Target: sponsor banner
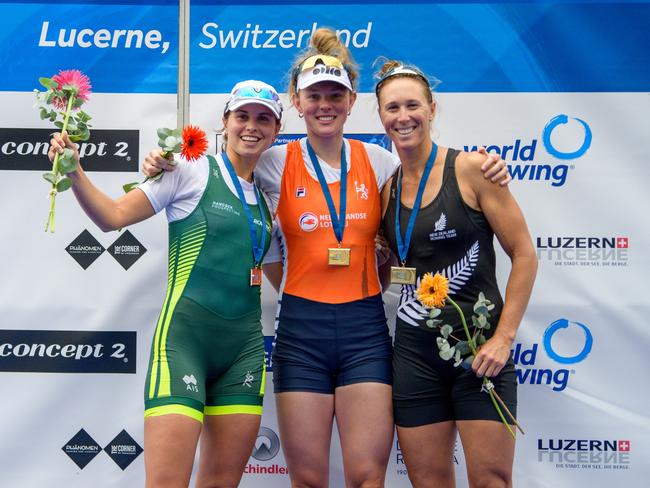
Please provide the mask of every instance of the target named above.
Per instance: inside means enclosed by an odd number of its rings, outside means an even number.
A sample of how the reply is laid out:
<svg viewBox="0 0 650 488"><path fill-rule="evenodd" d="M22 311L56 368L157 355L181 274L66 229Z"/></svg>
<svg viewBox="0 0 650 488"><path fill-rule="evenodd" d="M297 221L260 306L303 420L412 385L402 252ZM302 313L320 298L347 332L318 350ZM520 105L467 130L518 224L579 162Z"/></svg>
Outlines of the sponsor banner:
<svg viewBox="0 0 650 488"><path fill-rule="evenodd" d="M594 471L619 470L632 470L632 448L630 439L608 438L561 438L539 437L537 443L538 463L546 464L560 470L590 470Z"/></svg>
<svg viewBox="0 0 650 488"><path fill-rule="evenodd" d="M85 373L119 373L136 374L136 332L91 331L16 330L0 329L0 371L11 372Z"/></svg>
<svg viewBox="0 0 650 488"><path fill-rule="evenodd" d="M117 172L138 172L139 144L139 130L125 130L91 129L90 140L79 143L79 153L83 161L84 171ZM0 170L18 170L51 171L52 166L47 156L51 135L56 129L8 128L0 128Z"/></svg>
<svg viewBox="0 0 650 488"><path fill-rule="evenodd" d="M438 90L458 92L525 92L646 91L650 64L645 56L619 56L624 52L634 52L650 42L647 26L650 15L650 4L628 3L623 10L617 2L591 2L453 3L420 2L395 8L395 4L359 2L324 11L323 6L295 4L272 8L258 5L226 5L221 1L192 3L190 31L191 91L195 93L227 93L236 82L247 78L261 78L283 89L293 58L307 47L312 32L323 25L335 28L365 73L358 88L363 92L373 92L372 65L379 55L414 62L426 72L444 81ZM0 34L0 56L17 61L7 64L8 73L0 81L0 91L32 91L40 76L51 76L62 67L76 67L89 75L97 92L175 93L178 40L178 5L101 5L101 13L82 4L60 4L55 16L46 4L13 4L0 4L0 18L6 19ZM556 26L579 17L579 28L556 30ZM616 32L617 36L603 36L601 32ZM572 56L565 56L569 45ZM432 22L413 22L417 18ZM223 70L224 65L238 68Z"/></svg>
<svg viewBox="0 0 650 488"><path fill-rule="evenodd" d="M102 451L100 445L88 434L83 427L62 447L63 452L82 470ZM123 429L103 450L120 468L123 472L143 451L142 447Z"/></svg>
<svg viewBox="0 0 650 488"><path fill-rule="evenodd" d="M244 470L244 475L261 475L265 478L271 475L288 475L288 469L286 465L278 461L277 457L280 452L281 443L279 437L275 430L265 426L261 426L249 461Z"/></svg>

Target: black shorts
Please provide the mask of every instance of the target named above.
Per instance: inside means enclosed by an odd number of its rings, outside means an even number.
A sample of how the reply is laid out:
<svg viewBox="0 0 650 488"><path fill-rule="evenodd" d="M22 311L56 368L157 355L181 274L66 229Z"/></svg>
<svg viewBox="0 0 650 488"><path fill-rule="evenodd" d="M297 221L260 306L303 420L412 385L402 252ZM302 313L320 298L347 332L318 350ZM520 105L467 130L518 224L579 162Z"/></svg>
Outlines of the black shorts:
<svg viewBox="0 0 650 488"><path fill-rule="evenodd" d="M348 303L335 304L321 303L290 295L284 294L282 298L275 348L273 354L273 379L275 392L301 391L331 394L337 387L364 382L392 383L392 345L386 321L381 294Z"/></svg>
<svg viewBox="0 0 650 488"><path fill-rule="evenodd" d="M402 323L398 320L394 347L393 362L394 379L393 388L393 399L395 423L401 427L416 427L444 421L469 420L491 420L502 422L488 394L482 391L482 378L478 378L473 371L454 366L453 358L447 361L440 358L436 341L438 334ZM517 386L514 364L510 358L500 373L491 379L497 392L514 416L516 416ZM506 420L511 421L505 413Z"/></svg>

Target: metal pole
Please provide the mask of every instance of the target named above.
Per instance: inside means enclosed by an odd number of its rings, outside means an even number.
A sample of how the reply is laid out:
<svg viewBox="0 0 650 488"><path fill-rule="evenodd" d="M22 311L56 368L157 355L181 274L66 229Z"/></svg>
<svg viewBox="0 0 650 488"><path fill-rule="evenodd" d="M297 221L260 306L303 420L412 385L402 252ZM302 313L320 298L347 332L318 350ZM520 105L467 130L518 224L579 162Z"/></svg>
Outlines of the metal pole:
<svg viewBox="0 0 650 488"><path fill-rule="evenodd" d="M189 0L179 0L179 20L178 53L177 101L177 127L184 127L189 121L190 112L189 103L189 63L190 59L189 46L189 26L190 4Z"/></svg>

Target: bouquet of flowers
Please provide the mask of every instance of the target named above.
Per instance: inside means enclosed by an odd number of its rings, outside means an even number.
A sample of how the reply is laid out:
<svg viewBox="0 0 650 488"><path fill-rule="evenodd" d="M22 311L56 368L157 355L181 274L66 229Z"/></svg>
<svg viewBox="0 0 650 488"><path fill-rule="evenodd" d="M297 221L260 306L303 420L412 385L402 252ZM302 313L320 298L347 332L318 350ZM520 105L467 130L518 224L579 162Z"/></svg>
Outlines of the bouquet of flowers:
<svg viewBox="0 0 650 488"><path fill-rule="evenodd" d="M35 90L41 120L49 119L62 132L67 131L71 141L75 142L88 140L90 136L89 130L91 117L79 108L88 101L91 90L91 84L87 76L77 70L62 71L50 78L39 78L40 83L47 91ZM72 186L72 180L65 175L76 170L76 163L71 149L66 148L62 154L56 154L51 172L44 173L43 177L51 186L49 194L51 201L50 209L45 226L45 231L55 232L55 203L57 193L67 190Z"/></svg>
<svg viewBox="0 0 650 488"><path fill-rule="evenodd" d="M417 298L424 307L430 309L426 325L430 328L439 327L441 337L436 338L440 357L444 360L454 359L454 367L460 366L469 369L477 353L477 347L487 342L483 331L488 330L492 327L488 320L490 316L489 312L494 309L494 305L481 292L473 308L472 323L474 329L471 334L463 312L454 300L449 297L448 279L437 272L435 275L426 272L417 290ZM488 378L483 377L483 384L481 390L488 393L500 418L514 438L515 434L505 418L502 408L523 435L524 431L495 390L494 385ZM461 319L465 335L465 339L458 338L453 335L453 327L448 324L442 324L442 320L435 318L440 315L447 300L457 311ZM456 341L452 346L450 340Z"/></svg>
<svg viewBox="0 0 650 488"><path fill-rule="evenodd" d="M179 153L188 161L194 161L201 157L206 151L208 147L208 142L205 132L198 127L190 125L186 125L183 129L176 129L160 128L156 130L159 138L158 145L163 151L163 157L168 158L173 154ZM127 193L141 184L137 182L132 182L123 185L123 189ZM149 180L159 180L162 176L164 171L162 171L155 176L145 178L143 183ZM172 158L168 164L172 165L176 164Z"/></svg>

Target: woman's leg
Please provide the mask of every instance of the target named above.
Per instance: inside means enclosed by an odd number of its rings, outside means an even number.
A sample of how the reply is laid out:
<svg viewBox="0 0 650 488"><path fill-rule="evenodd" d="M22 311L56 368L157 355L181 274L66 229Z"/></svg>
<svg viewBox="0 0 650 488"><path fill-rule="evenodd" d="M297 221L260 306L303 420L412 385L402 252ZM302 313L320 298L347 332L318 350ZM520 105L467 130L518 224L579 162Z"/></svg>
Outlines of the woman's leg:
<svg viewBox="0 0 650 488"><path fill-rule="evenodd" d="M457 422L458 429L461 439L465 456L470 488L507 488L512 487L512 471L514 456L515 441L507 429L501 422L484 420L466 420Z"/></svg>
<svg viewBox="0 0 650 488"><path fill-rule="evenodd" d="M201 430L201 423L197 420L185 415L173 414L145 417L144 432L144 452L146 480L145 488L187 488L190 480L197 444Z"/></svg>
<svg viewBox="0 0 650 488"><path fill-rule="evenodd" d="M445 421L416 427L397 427L398 438L401 450L408 473L409 478L414 488L453 488L455 484L455 476L453 460L453 453L456 434L455 426L453 421Z"/></svg>
<svg viewBox="0 0 650 488"><path fill-rule="evenodd" d="M382 383L365 382L339 387L335 390L335 412L342 450L346 482L347 488L360 488L383 487L394 434L391 393L392 395L392 386Z"/></svg>
<svg viewBox="0 0 650 488"><path fill-rule="evenodd" d="M327 488L329 475L329 459L332 427L334 412L334 395L328 394L305 392L284 392L276 394L277 413L283 451L290 475L293 488Z"/></svg>
<svg viewBox="0 0 650 488"><path fill-rule="evenodd" d="M261 416L253 414L232 414L228 415L205 415L201 441L200 462L196 485L197 488L234 488L238 486L247 462L250 457L259 431Z"/></svg>

